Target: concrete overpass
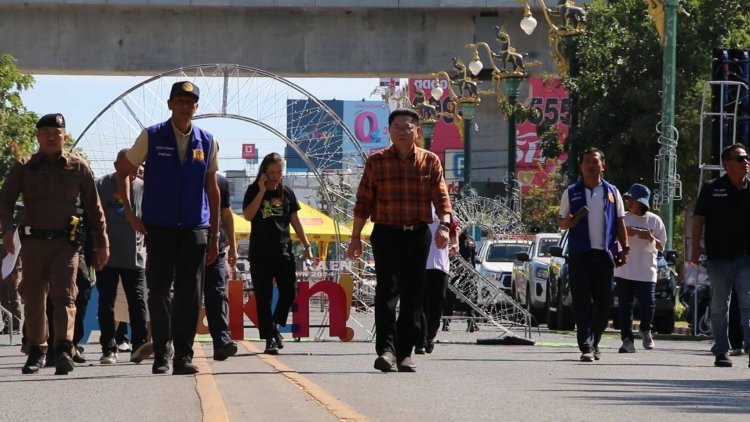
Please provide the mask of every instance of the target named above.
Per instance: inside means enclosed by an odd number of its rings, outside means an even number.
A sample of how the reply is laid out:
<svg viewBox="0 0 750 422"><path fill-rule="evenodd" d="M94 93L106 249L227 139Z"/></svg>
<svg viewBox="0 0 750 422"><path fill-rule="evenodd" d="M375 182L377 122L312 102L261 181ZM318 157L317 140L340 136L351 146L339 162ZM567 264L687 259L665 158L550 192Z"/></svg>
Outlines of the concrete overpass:
<svg viewBox="0 0 750 422"><path fill-rule="evenodd" d="M50 1L29 0L0 0L0 52L15 56L22 71L37 74L109 74L152 75L183 66L202 63L236 63L263 69L286 76L399 76L420 75L451 67L450 57L463 57L467 63L471 56L465 45L475 40L494 44L494 25L505 26L512 38L512 45L544 63L534 69L534 73L555 73L547 43L547 26L538 8L534 11L540 26L531 38L521 32L522 5L513 0L67 0Z"/></svg>

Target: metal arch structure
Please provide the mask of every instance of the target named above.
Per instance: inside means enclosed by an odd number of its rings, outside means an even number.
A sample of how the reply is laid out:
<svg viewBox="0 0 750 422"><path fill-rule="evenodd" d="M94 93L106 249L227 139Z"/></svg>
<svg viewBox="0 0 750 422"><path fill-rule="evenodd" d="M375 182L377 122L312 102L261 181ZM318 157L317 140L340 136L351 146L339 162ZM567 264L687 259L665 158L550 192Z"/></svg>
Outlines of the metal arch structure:
<svg viewBox="0 0 750 422"><path fill-rule="evenodd" d="M461 226L478 226L491 235L491 236L500 237L524 232L524 227L521 221L520 214L510 208L501 201L490 198L478 196L466 196L452 203L455 216L457 217Z"/></svg>
<svg viewBox="0 0 750 422"><path fill-rule="evenodd" d="M112 171L111 163L120 149L130 147L142 130L156 123L167 120L171 114L166 104L173 83L186 79L200 88L200 102L194 120L213 118L229 118L256 125L284 142L297 153L322 186L321 192L329 205L329 214L337 221L347 222L353 219L354 192L363 171L366 156L355 137L336 114L320 100L301 87L271 72L236 64L203 64L178 68L153 77L125 91L102 110L82 132L73 146L84 150L94 173L100 175ZM338 170L348 170L349 186L332 183L327 178ZM341 142L330 142L330 137L315 138L314 134L340 135ZM339 226L336 226L336 237L340 240Z"/></svg>

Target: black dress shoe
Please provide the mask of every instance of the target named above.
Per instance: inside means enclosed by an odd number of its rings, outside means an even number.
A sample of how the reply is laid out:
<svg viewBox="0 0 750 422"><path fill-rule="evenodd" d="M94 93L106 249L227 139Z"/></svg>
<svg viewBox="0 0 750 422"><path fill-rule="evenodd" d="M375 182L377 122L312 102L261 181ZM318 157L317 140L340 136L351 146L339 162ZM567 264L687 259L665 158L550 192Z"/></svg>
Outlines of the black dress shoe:
<svg viewBox="0 0 750 422"><path fill-rule="evenodd" d="M717 355L716 354L714 365L717 367L732 367L732 362L727 353L721 353Z"/></svg>
<svg viewBox="0 0 750 422"><path fill-rule="evenodd" d="M172 374L175 375L191 375L199 373L198 367L191 362L188 358L179 358L181 359L176 359L173 363L174 366Z"/></svg>
<svg viewBox="0 0 750 422"><path fill-rule="evenodd" d="M152 368L152 374L164 374L168 372L170 368L169 367L168 360L166 356L156 356L153 363Z"/></svg>
<svg viewBox="0 0 750 422"><path fill-rule="evenodd" d="M416 372L416 366L410 356L407 356L399 361L397 364L398 371L401 372Z"/></svg>
<svg viewBox="0 0 750 422"><path fill-rule="evenodd" d="M421 347L415 347L414 349L414 353L420 355L421 355L425 354L425 348Z"/></svg>
<svg viewBox="0 0 750 422"><path fill-rule="evenodd" d="M227 342L214 346L214 352L213 359L219 361L225 361L228 357L233 356L237 353L238 349L237 344L233 341L227 341Z"/></svg>
<svg viewBox="0 0 750 422"><path fill-rule="evenodd" d="M424 350L427 354L431 354L433 352L434 348L434 339L428 339Z"/></svg>
<svg viewBox="0 0 750 422"><path fill-rule="evenodd" d="M278 348L279 349L283 349L284 347L283 337L277 328L276 331L274 338L275 341Z"/></svg>
<svg viewBox="0 0 750 422"><path fill-rule="evenodd" d="M77 352L72 358L73 362L77 364L84 364L88 362L81 352Z"/></svg>
<svg viewBox="0 0 750 422"><path fill-rule="evenodd" d="M265 349L263 353L266 354L274 355L278 355L278 347L276 343L275 339L266 339L266 344Z"/></svg>
<svg viewBox="0 0 750 422"><path fill-rule="evenodd" d="M22 374L34 374L38 373L41 368L45 366L46 360L44 351L42 350L40 346L30 346L29 354L26 362L22 369Z"/></svg>
<svg viewBox="0 0 750 422"><path fill-rule="evenodd" d="M55 375L66 375L73 370L75 366L72 358L68 352L64 351L59 353L55 359L55 369L56 367Z"/></svg>

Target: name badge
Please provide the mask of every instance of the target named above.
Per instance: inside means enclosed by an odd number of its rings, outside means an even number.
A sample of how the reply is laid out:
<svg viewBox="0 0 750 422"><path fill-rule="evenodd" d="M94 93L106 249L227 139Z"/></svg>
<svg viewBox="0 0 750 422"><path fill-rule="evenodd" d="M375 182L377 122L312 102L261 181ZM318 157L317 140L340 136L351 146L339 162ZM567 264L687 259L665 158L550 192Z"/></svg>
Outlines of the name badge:
<svg viewBox="0 0 750 422"><path fill-rule="evenodd" d="M194 149L193 152L193 159L196 161L202 161L206 158L202 149Z"/></svg>

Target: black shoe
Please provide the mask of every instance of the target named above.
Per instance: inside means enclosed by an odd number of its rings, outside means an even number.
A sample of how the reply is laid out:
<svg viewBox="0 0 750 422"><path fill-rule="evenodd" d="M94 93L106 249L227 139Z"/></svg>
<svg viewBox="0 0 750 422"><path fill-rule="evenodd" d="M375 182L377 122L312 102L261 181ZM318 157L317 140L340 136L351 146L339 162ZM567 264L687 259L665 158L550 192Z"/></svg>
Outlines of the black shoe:
<svg viewBox="0 0 750 422"><path fill-rule="evenodd" d="M170 368L169 367L168 360L166 356L156 356L153 363L152 368L152 374L164 374L168 372Z"/></svg>
<svg viewBox="0 0 750 422"><path fill-rule="evenodd" d="M73 362L77 364L84 364L88 362L83 354L83 347L76 346L76 352L74 356L72 358Z"/></svg>
<svg viewBox="0 0 750 422"><path fill-rule="evenodd" d="M55 369L56 367L55 375L66 375L73 370L75 366L73 359L67 351L61 351L55 359Z"/></svg>
<svg viewBox="0 0 750 422"><path fill-rule="evenodd" d="M719 353L721 354L717 354L715 360L714 365L717 367L732 367L732 362L727 353Z"/></svg>
<svg viewBox="0 0 750 422"><path fill-rule="evenodd" d="M48 352L46 355L46 357L44 367L54 367L55 365L55 358L53 353Z"/></svg>
<svg viewBox="0 0 750 422"><path fill-rule="evenodd" d="M153 343L147 342L140 345L133 350L130 355L130 362L135 363L139 363L146 359L153 354Z"/></svg>
<svg viewBox="0 0 750 422"><path fill-rule="evenodd" d="M395 365L395 356L390 352L384 352L375 360L374 364L374 368L379 370L382 372L392 372L396 370Z"/></svg>
<svg viewBox="0 0 750 422"><path fill-rule="evenodd" d="M416 354L421 355L425 354L425 348L421 347L415 347L414 352Z"/></svg>
<svg viewBox="0 0 750 422"><path fill-rule="evenodd" d="M22 374L34 374L38 373L41 368L44 367L46 362L45 353L40 346L29 346L29 354L26 362L22 369Z"/></svg>
<svg viewBox="0 0 750 422"><path fill-rule="evenodd" d="M276 331L274 337L274 339L278 348L279 349L283 349L284 347L283 337L279 331L277 326Z"/></svg>
<svg viewBox="0 0 750 422"><path fill-rule="evenodd" d="M266 339L266 344L265 349L263 353L266 354L274 355L278 355L278 347L276 343L275 339Z"/></svg>
<svg viewBox="0 0 750 422"><path fill-rule="evenodd" d="M427 354L431 354L433 352L434 348L434 339L428 339L424 349Z"/></svg>
<svg viewBox="0 0 750 422"><path fill-rule="evenodd" d="M601 353L598 347L595 347L593 353L594 360L599 361L601 357Z"/></svg>
<svg viewBox="0 0 750 422"><path fill-rule="evenodd" d="M225 361L228 357L233 356L237 353L238 349L237 344L233 341L227 341L227 342L214 346L214 352L213 359L219 361Z"/></svg>
<svg viewBox="0 0 750 422"><path fill-rule="evenodd" d="M397 364L397 368L399 372L416 372L416 366L410 356L407 356L399 361Z"/></svg>
<svg viewBox="0 0 750 422"><path fill-rule="evenodd" d="M190 358L186 357L181 358L176 358L173 362L174 366L172 374L175 375L191 375L199 373L198 367L191 362Z"/></svg>

